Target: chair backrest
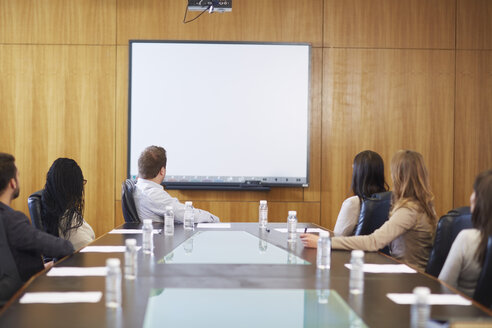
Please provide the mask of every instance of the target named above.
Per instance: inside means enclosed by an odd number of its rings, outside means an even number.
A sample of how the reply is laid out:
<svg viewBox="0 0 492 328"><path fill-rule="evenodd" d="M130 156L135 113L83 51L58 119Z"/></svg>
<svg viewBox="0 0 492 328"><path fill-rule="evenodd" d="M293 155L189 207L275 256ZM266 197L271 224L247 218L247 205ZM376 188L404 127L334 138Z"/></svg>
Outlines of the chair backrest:
<svg viewBox="0 0 492 328"><path fill-rule="evenodd" d="M473 298L485 306L492 309L492 236L489 236L488 240L486 253L484 262L481 273L477 282L476 288L474 293Z"/></svg>
<svg viewBox="0 0 492 328"><path fill-rule="evenodd" d="M22 281L19 275L15 261L12 253L9 246L8 241L3 223L3 219L0 218L0 288L0 307L4 305L21 286L22 285Z"/></svg>
<svg viewBox="0 0 492 328"><path fill-rule="evenodd" d="M138 216L133 195L134 191L136 187L135 185L135 181L130 179L126 179L122 185L122 209L125 222L134 222L138 223L141 222Z"/></svg>
<svg viewBox="0 0 492 328"><path fill-rule="evenodd" d="M357 235L369 235L379 228L388 220L391 203L392 191L388 191L386 192L378 193L371 195L371 197L364 200L361 205L361 209L358 222L356 226L354 234ZM387 246L380 250L382 252L389 255L389 249Z"/></svg>
<svg viewBox="0 0 492 328"><path fill-rule="evenodd" d="M454 240L461 230L472 228L471 215L469 207L461 207L452 210L440 218L437 226L433 249L430 254L428 263L425 272L434 276L438 277L444 264Z"/></svg>
<svg viewBox="0 0 492 328"><path fill-rule="evenodd" d="M42 221L41 208L41 200L42 190L40 190L30 195L28 199L28 206L31 219L31 224L36 228L42 231L45 231L44 226Z"/></svg>

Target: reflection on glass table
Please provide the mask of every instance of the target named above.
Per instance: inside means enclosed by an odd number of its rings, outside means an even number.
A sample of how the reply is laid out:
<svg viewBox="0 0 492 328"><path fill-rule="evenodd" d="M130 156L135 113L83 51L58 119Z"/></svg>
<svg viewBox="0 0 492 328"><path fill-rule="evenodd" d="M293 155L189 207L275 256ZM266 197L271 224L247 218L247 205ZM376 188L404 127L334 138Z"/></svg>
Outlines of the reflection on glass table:
<svg viewBox="0 0 492 328"><path fill-rule="evenodd" d="M163 262L168 263L218 264L311 264L292 253L295 249L295 244L289 246L289 251L285 250L251 234L243 231L199 231L185 241L164 257Z"/></svg>
<svg viewBox="0 0 492 328"><path fill-rule="evenodd" d="M292 289L195 289L167 288L152 290L146 311L144 327L148 328L155 327L269 327L367 327L364 323L339 295L333 290L324 290L322 303L319 297L320 291L314 290Z"/></svg>

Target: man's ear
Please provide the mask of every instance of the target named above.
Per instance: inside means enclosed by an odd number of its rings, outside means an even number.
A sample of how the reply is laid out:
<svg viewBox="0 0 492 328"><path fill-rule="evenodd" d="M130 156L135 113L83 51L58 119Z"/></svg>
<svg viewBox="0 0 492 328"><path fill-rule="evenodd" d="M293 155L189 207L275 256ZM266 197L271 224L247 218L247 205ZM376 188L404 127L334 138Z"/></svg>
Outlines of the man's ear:
<svg viewBox="0 0 492 328"><path fill-rule="evenodd" d="M17 180L16 178L12 178L9 182L10 187L14 190L17 188L18 184Z"/></svg>
<svg viewBox="0 0 492 328"><path fill-rule="evenodd" d="M162 167L160 173L161 175L165 176L166 174L166 168L164 167Z"/></svg>

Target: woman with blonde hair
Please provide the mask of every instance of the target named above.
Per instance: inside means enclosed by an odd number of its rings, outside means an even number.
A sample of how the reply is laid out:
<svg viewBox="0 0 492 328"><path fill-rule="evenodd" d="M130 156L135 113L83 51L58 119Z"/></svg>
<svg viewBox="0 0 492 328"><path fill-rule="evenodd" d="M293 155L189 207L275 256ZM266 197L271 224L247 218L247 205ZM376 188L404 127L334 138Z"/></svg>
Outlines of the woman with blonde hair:
<svg viewBox="0 0 492 328"><path fill-rule="evenodd" d="M433 205L433 195L430 189L428 174L422 155L418 152L407 150L400 150L393 157L391 164L391 177L394 185L391 211L389 220L382 226L370 235L345 237L332 237L332 249L358 249L368 251L376 251L389 244L392 256L421 270L425 269L432 246L437 219ZM307 242L304 235L300 235L306 247L316 247L315 244Z"/></svg>

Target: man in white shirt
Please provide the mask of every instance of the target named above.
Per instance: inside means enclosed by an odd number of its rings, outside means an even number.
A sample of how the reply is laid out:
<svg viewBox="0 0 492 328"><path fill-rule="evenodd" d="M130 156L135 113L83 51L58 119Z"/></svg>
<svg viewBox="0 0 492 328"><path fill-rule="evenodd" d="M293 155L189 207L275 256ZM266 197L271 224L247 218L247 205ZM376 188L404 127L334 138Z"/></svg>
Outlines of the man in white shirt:
<svg viewBox="0 0 492 328"><path fill-rule="evenodd" d="M157 146L148 146L141 154L138 161L139 173L139 177L137 181L135 190L133 195L138 215L141 220L146 219L151 219L155 222L163 222L164 214L166 206L172 206L174 211L175 218L175 222L183 223L184 217L184 204L180 203L178 199L170 196L163 188L161 184L166 174L166 167L167 161L166 152L164 148ZM220 222L218 217L206 211L198 209L194 209L194 223L205 222Z"/></svg>

